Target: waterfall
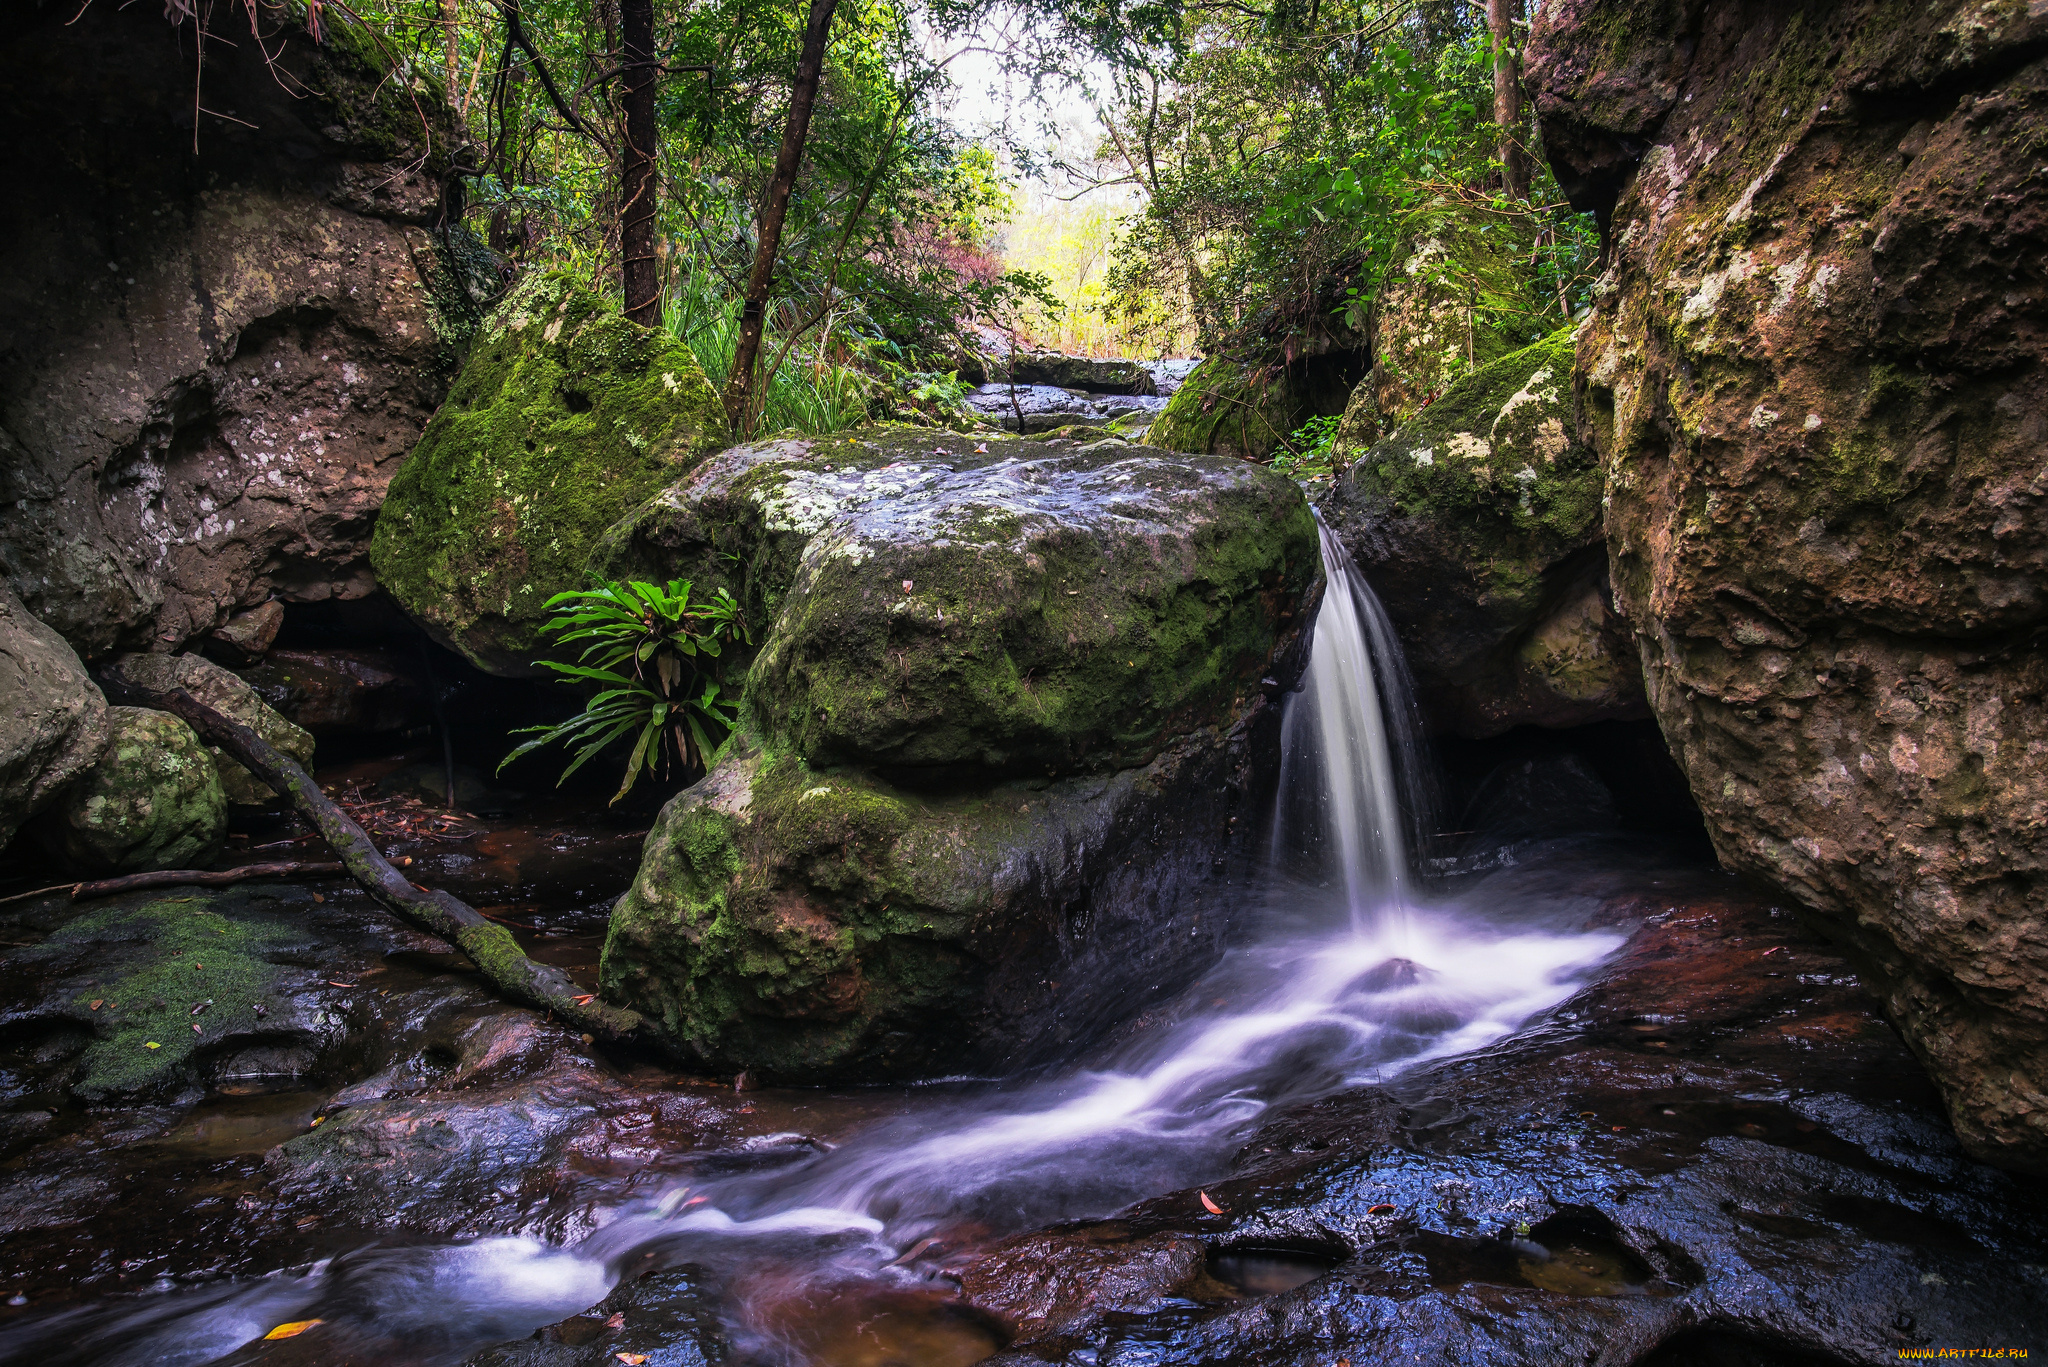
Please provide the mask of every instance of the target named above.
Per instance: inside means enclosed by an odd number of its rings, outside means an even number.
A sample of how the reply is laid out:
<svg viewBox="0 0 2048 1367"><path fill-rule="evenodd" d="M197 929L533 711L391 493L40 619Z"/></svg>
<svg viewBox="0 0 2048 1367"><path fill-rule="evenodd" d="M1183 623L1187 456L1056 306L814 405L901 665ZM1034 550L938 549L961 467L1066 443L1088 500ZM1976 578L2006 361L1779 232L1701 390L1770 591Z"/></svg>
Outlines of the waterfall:
<svg viewBox="0 0 2048 1367"><path fill-rule="evenodd" d="M1340 540L1318 519L1327 586L1316 621L1305 685L1287 701L1282 726L1283 753L1273 843L1276 858L1337 879L1354 926L1363 930L1403 916L1411 900L1410 833L1428 807L1412 688L1388 616Z"/></svg>
<svg viewBox="0 0 2048 1367"><path fill-rule="evenodd" d="M962 1224L996 1235L1118 1210L1136 1199L1223 1176L1236 1149L1272 1111L1489 1045L1570 997L1623 942L1614 930L1577 930L1547 894L1495 884L1450 899L1417 886L1407 861L1415 822L1426 809L1412 695L1385 615L1338 540L1321 532L1328 587L1315 628L1306 686L1287 702L1275 849L1312 876L1308 883L1277 867L1265 887L1242 892L1261 928L1155 1020L1082 1068L968 1091L906 1089L899 1110L832 1147L791 1146L792 1161L653 1184L610 1210L577 1245L555 1249L521 1238L358 1250L299 1274L193 1289L83 1321L52 1317L32 1326L0 1327L0 1358L51 1335L113 1367L200 1367L280 1321L322 1318L332 1342L446 1339L445 1363L492 1339L519 1337L595 1301L625 1269L654 1256L712 1266L736 1288L722 1325L745 1355L798 1365L822 1360L772 1326L764 1304L823 1286L852 1306L918 1279L900 1265L905 1250Z"/></svg>

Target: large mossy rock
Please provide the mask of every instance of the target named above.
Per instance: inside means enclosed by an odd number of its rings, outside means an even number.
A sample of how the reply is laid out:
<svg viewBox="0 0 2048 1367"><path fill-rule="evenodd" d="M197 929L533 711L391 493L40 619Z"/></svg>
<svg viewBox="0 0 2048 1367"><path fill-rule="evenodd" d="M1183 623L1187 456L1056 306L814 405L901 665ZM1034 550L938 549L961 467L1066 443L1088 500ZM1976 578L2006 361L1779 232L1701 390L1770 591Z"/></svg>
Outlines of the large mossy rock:
<svg viewBox="0 0 2048 1367"><path fill-rule="evenodd" d="M96 763L65 788L57 801L38 821L35 833L74 871L95 876L109 876L163 869L201 867L216 851L226 831L226 798L213 756L186 722L165 712L133 707L114 707L107 710L108 743Z"/></svg>
<svg viewBox="0 0 2048 1367"><path fill-rule="evenodd" d="M489 672L530 675L543 654L544 603L556 593L584 586L588 556L602 534L624 514L700 458L723 430L723 414L690 349L666 333L634 324L565 273L529 276L487 319L447 400L396 477L377 522L371 556L379 581L435 637Z"/></svg>
<svg viewBox="0 0 2048 1367"><path fill-rule="evenodd" d="M24 822L48 805L66 785L97 760L107 743L106 702L71 646L34 616L0 583L0 848L8 844Z"/></svg>
<svg viewBox="0 0 2048 1367"><path fill-rule="evenodd" d="M2048 479L2042 472L2048 429L2048 190L2038 152L2048 139L2048 17L2036 6L1955 0L1847 0L1827 7L1699 0L1560 0L1536 18L1530 71L1545 142L1574 201L1610 225L1606 271L1578 348L1578 384L1603 465L1614 598L1637 635L1654 710L1726 865L1785 886L1860 955L1862 972L1941 1087L1963 1144L1983 1161L2048 1173L2048 654Z"/></svg>
<svg viewBox="0 0 2048 1367"><path fill-rule="evenodd" d="M150 654L121 656L108 666L108 673L119 682L156 691L183 690L226 717L250 728L263 740L309 769L316 749L313 736L272 709L250 685L229 670L197 656ZM227 801L238 805L268 806L279 800L274 792L240 764L226 757L217 747L210 747Z"/></svg>
<svg viewBox="0 0 2048 1367"><path fill-rule="evenodd" d="M702 782L670 803L649 837L639 878L615 911L602 965L606 990L644 1011L671 1042L700 1059L794 1078L919 1076L1046 1055L1210 961L1232 916L1216 880L1250 853L1250 812L1274 762L1276 696L1293 678L1320 575L1315 524L1293 483L1250 464L1116 445L1079 449L1026 441L973 442L905 433L875 441L770 442L725 453L638 510L606 543L619 562L691 576L720 565L756 622L759 650L746 681L746 725Z"/></svg>
<svg viewBox="0 0 2048 1367"><path fill-rule="evenodd" d="M1528 724L1557 727L1648 715L1633 642L1607 602L1601 498L1604 479L1596 455L1576 439L1571 387L1575 331L1568 326L1541 342L1503 357L1460 380L1390 437L1361 448L1349 423L1340 431L1334 454L1346 473L1324 502L1324 514L1373 585L1397 627L1429 721L1440 732L1478 738Z"/></svg>

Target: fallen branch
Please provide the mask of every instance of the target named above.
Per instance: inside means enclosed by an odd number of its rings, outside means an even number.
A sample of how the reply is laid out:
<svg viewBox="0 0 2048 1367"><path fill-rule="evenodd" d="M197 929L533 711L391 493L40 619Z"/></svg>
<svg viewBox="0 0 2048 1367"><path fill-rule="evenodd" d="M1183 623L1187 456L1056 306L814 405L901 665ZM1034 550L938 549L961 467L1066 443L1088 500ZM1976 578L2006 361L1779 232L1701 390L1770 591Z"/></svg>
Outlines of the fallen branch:
<svg viewBox="0 0 2048 1367"><path fill-rule="evenodd" d="M410 882L380 854L365 832L324 793L302 767L243 726L223 716L182 690L158 691L108 679L108 691L133 704L164 710L188 722L203 739L220 748L288 800L325 838L347 870L383 907L418 927L457 946L492 984L510 999L551 1012L583 1031L613 1039L635 1031L642 1021L638 1013L604 1004L580 990L563 971L528 958L508 931L447 892L424 889Z"/></svg>
<svg viewBox="0 0 2048 1367"><path fill-rule="evenodd" d="M251 864L223 871L163 870L79 883L70 889L73 901L112 896L132 891L165 886L193 885L211 887L231 885L251 878L266 877L320 877L346 873L345 865L338 862L283 861Z"/></svg>

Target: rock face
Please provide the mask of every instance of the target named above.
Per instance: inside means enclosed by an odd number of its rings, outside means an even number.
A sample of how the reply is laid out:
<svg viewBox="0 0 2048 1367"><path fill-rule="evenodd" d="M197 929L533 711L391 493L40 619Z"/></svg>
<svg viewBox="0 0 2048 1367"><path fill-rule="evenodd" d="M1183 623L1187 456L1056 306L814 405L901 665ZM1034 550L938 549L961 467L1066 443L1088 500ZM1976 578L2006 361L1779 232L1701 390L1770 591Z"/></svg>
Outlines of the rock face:
<svg viewBox="0 0 2048 1367"><path fill-rule="evenodd" d="M72 869L95 877L160 869L201 867L217 848L226 830L226 796L213 758L187 723L167 713L135 707L112 707L106 713L108 742L96 764L66 787L36 827L36 835Z"/></svg>
<svg viewBox="0 0 2048 1367"><path fill-rule="evenodd" d="M520 285L487 319L454 389L391 486L371 552L379 581L438 639L492 673L539 675L545 602L557 592L584 586L587 555L609 525L700 457L724 426L723 415L690 350L663 332L636 325L565 275L534 276Z"/></svg>
<svg viewBox="0 0 2048 1367"><path fill-rule="evenodd" d="M115 649L171 649L273 596L306 602L369 592L369 531L389 478L440 400L477 291L497 286L474 271L478 250L449 252L436 232L448 146L436 90L395 78L349 22L330 22L324 46L291 24L254 42L242 11L215 10L203 76L206 109L233 115L193 125L194 37L146 7L90 6L76 17L40 5L0 46L0 109L38 130L9 144L0 244L10 265L0 286L0 570L30 609L90 658Z"/></svg>
<svg viewBox="0 0 2048 1367"><path fill-rule="evenodd" d="M0 811L0 848L11 842L20 825L46 806L60 789L97 760L107 740L105 700L69 644L34 616L0 583L0 809Z"/></svg>
<svg viewBox="0 0 2048 1367"><path fill-rule="evenodd" d="M928 449L923 437L872 442L771 442L727 452L655 499L613 533L610 564L662 562L681 578L730 564L761 645L747 680L747 723L705 780L669 804L651 835L635 885L614 912L602 970L607 992L639 1005L676 1044L703 1057L795 1078L918 1076L1045 1055L1213 957L1231 913L1211 893L1250 840L1238 827L1274 757L1273 694L1291 679L1319 568L1313 521L1292 482L1251 466L1130 448L1066 451L1027 442L990 442L988 455Z"/></svg>
<svg viewBox="0 0 2048 1367"><path fill-rule="evenodd" d="M1573 329L1566 328L1544 341L1495 361L1460 381L1391 436L1366 446L1350 417L1338 433L1334 455L1349 470L1324 501L1323 514L1372 583L1399 631L1428 721L1437 732L1481 739L1524 724L1557 727L1648 715L1633 641L1608 606L1600 501L1603 478L1595 455L1576 440L1571 388Z"/></svg>
<svg viewBox="0 0 2048 1367"><path fill-rule="evenodd" d="M1048 386L1110 395L1153 396L1159 392L1156 381L1150 370L1140 361L1116 358L1107 359L1067 355L1056 352L1032 352L1018 351L1008 357L1007 377L1020 385Z"/></svg>
<svg viewBox="0 0 2048 1367"><path fill-rule="evenodd" d="M228 718L249 727L262 739L310 769L316 744L310 734L274 711L249 685L228 670L196 656L130 655L118 658L107 669L118 681L158 691L182 689ZM228 802L244 805L267 806L278 800L272 790L241 765L214 748L210 748Z"/></svg>
<svg viewBox="0 0 2048 1367"><path fill-rule="evenodd" d="M1889 1014L1940 1082L1963 1143L1986 1161L2048 1172L2048 770L2041 633L2048 623L2042 444L2048 429L2048 278L2042 267L2048 197L2033 150L2048 133L2048 16L2021 4L1850 2L1828 7L1567 0L1538 17L1531 67L1544 138L1575 201L1609 223L1609 266L1578 352L1583 399L1604 464L1615 599L1639 637L1652 703L1726 863L1784 884L1856 949Z"/></svg>

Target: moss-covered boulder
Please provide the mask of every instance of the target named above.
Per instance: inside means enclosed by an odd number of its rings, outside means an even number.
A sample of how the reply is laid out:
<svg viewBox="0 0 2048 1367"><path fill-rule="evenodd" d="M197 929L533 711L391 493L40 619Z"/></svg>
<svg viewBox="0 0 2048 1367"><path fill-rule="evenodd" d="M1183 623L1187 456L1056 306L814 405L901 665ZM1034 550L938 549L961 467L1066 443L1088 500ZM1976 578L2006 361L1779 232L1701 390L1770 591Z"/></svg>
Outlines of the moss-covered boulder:
<svg viewBox="0 0 2048 1367"><path fill-rule="evenodd" d="M184 689L199 701L256 732L259 737L304 766L311 767L315 749L313 736L275 711L241 678L219 665L192 655L123 655L108 666L108 673L119 682L158 691ZM279 800L274 792L240 764L226 757L217 747L210 747L228 803L265 807Z"/></svg>
<svg viewBox="0 0 2048 1367"><path fill-rule="evenodd" d="M689 349L664 332L640 327L565 274L533 274L488 317L450 394L390 487L374 533L371 558L379 581L435 637L493 673L534 674L548 597L584 584L588 554L607 527L714 447L724 427L722 410Z"/></svg>
<svg viewBox="0 0 2048 1367"><path fill-rule="evenodd" d="M1439 730L1477 738L1526 724L1561 726L1648 714L1633 647L1606 600L1600 465L1575 435L1571 388L1574 330L1568 326L1541 342L1496 360L1459 381L1393 435L1361 449L1350 424L1341 429L1334 454L1347 473L1325 500L1325 516L1373 583L1402 637L1428 715Z"/></svg>
<svg viewBox="0 0 2048 1367"><path fill-rule="evenodd" d="M1271 771L1276 694L1292 680L1320 573L1315 525L1295 485L1254 465L1128 446L937 438L923 433L762 443L722 454L634 512L606 542L611 565L718 580L745 602L760 646L746 677L745 726L704 781L672 802L649 837L638 880L614 913L603 966L607 990L647 1013L664 1036L695 1057L795 1078L914 1076L1042 1053L1208 962L1231 913L1208 899L1213 880L1250 847L1233 815Z"/></svg>
<svg viewBox="0 0 2048 1367"><path fill-rule="evenodd" d="M108 743L95 765L72 782L36 826L37 835L71 868L90 875L117 875L158 869L199 867L215 852L226 830L226 799L214 759L187 723L167 713L134 707L113 707L107 711Z"/></svg>

